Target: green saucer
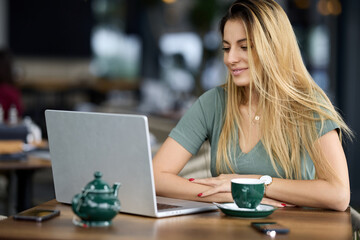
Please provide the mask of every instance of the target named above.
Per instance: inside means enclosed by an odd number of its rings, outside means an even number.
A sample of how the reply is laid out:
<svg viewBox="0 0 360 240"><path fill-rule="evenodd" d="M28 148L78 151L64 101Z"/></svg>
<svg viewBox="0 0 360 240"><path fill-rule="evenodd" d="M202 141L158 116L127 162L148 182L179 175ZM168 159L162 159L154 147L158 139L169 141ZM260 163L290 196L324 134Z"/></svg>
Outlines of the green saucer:
<svg viewBox="0 0 360 240"><path fill-rule="evenodd" d="M212 203L214 204L225 214L231 216L245 218L264 218L268 216L273 213L276 209L275 207L268 205L260 204L257 208L253 209L240 208L234 203L226 203L222 204L216 203Z"/></svg>

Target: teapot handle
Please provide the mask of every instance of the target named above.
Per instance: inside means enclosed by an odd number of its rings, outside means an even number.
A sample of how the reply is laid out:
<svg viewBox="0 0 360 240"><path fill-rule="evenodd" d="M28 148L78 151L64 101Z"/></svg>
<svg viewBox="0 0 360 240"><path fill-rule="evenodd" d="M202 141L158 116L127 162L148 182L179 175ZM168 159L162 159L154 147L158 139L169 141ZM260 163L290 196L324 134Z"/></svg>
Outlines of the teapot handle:
<svg viewBox="0 0 360 240"><path fill-rule="evenodd" d="M81 206L84 199L84 198L83 194L77 194L73 197L72 202L72 209L75 214L81 218L84 218L88 217L83 213L79 213L81 212L79 210Z"/></svg>

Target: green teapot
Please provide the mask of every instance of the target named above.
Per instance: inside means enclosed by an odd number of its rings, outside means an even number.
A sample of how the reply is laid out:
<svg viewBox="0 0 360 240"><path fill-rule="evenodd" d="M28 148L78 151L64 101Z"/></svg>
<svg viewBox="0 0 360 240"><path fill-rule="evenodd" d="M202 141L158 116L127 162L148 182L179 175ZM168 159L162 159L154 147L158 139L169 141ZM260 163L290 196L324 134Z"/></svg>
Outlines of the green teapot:
<svg viewBox="0 0 360 240"><path fill-rule="evenodd" d="M85 227L98 227L107 226L111 225L111 220L116 216L120 209L120 202L118 198L118 190L120 186L120 183L116 183L111 187L105 182L102 179L101 181L102 173L98 171L94 173L95 179L87 184L81 193L75 195L72 200L72 209L75 214L82 220L79 221L75 220L74 224Z"/></svg>

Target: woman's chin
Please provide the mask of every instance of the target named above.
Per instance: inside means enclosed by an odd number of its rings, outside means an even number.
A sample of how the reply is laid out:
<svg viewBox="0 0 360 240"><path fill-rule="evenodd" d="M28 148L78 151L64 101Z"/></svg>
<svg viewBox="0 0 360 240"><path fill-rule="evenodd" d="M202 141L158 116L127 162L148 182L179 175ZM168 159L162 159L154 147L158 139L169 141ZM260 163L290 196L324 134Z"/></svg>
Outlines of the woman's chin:
<svg viewBox="0 0 360 240"><path fill-rule="evenodd" d="M233 78L233 81L236 86L241 87L246 87L250 85L250 81L247 79L237 79Z"/></svg>

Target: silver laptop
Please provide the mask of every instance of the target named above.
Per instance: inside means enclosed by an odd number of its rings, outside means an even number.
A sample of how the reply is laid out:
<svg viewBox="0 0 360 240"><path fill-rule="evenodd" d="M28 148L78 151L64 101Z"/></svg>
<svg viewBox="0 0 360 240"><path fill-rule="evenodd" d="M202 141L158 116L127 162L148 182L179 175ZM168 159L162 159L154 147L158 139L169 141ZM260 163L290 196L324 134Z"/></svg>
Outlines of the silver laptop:
<svg viewBox="0 0 360 240"><path fill-rule="evenodd" d="M216 209L213 204L167 198L156 196L153 176L151 151L147 117L140 115L114 114L104 113L92 113L69 111L46 110L45 113L53 175L56 199L60 202L70 204L74 195L80 192L86 184L94 179L93 175L95 171L101 171L103 175L102 179L110 185L116 182L120 182L119 197L121 204L120 212L155 217L163 217L201 212Z"/></svg>

